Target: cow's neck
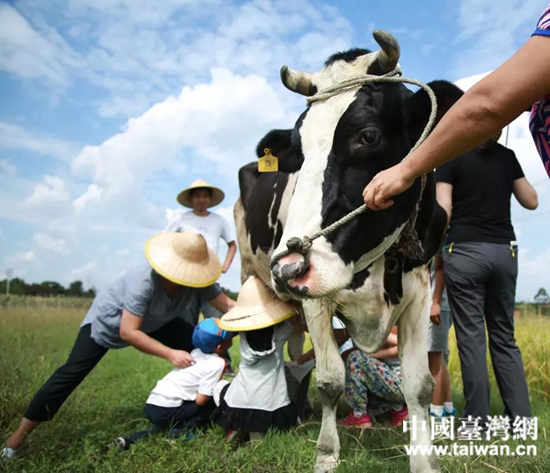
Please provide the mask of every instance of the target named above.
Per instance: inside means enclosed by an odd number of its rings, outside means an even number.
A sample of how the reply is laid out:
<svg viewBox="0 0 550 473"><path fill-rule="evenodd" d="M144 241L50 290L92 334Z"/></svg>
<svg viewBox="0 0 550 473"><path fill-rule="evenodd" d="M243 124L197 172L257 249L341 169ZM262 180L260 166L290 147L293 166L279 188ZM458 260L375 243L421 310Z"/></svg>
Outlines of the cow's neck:
<svg viewBox="0 0 550 473"><path fill-rule="evenodd" d="M416 230L416 222L421 206L422 199L426 188L426 176L421 176L421 191L419 197L412 214L406 222L395 230L393 234L385 238L381 244L361 257L354 265L353 273L356 274L363 270L387 252L394 253L401 252L406 259L418 260L422 258L423 249Z"/></svg>
<svg viewBox="0 0 550 473"><path fill-rule="evenodd" d="M381 244L372 250L362 256L354 265L353 273L356 274L365 269L375 261L385 254L385 252L396 243L402 231L406 224L406 222L400 226L390 235L384 238Z"/></svg>

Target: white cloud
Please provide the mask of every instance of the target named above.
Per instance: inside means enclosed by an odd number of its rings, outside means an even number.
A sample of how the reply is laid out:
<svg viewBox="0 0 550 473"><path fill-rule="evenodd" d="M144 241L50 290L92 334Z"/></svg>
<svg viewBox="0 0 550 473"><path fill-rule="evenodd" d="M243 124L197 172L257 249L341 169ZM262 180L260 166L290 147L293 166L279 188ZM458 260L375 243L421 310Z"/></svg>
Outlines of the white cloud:
<svg viewBox="0 0 550 473"><path fill-rule="evenodd" d="M291 120L276 93L263 77L252 75L242 77L223 69L213 69L211 82L193 87L184 87L178 97L171 97L153 106L141 116L129 120L124 131L110 138L100 145L85 147L72 165L75 174L82 177L90 176L94 182L85 193L77 198L73 205L81 211L93 203L97 205L127 197L129 193L138 192L143 182L173 163L179 154L194 154L202 163L202 168L205 172L218 170L225 176L236 171L240 165L250 160L256 141L270 128ZM129 205L135 210L135 202L128 201Z"/></svg>
<svg viewBox="0 0 550 473"><path fill-rule="evenodd" d="M130 254L130 249L126 248L116 251L116 254L119 256L125 256Z"/></svg>
<svg viewBox="0 0 550 473"><path fill-rule="evenodd" d="M66 141L44 136L30 132L21 126L2 121L0 121L0 148L6 148L27 150L44 155L49 155L64 161L68 161L74 158L78 152L78 147L74 144Z"/></svg>
<svg viewBox="0 0 550 473"><path fill-rule="evenodd" d="M454 69L458 75L468 75L479 71L497 67L511 56L528 39L531 32L535 29L536 23L544 7L540 0L499 0L497 9L494 0L461 0L459 5L458 28L460 32L454 43L456 47L460 47L461 52L458 56Z"/></svg>
<svg viewBox="0 0 550 473"><path fill-rule="evenodd" d="M12 177L16 175L17 173L17 167L11 162L7 160L0 160L0 173L4 174L4 175Z"/></svg>
<svg viewBox="0 0 550 473"><path fill-rule="evenodd" d="M32 193L29 198L24 202L25 206L32 207L39 207L46 208L49 206L68 202L70 200L70 196L69 192L66 188L65 182L61 178L53 176L46 175L41 183L36 184Z"/></svg>
<svg viewBox="0 0 550 473"><path fill-rule="evenodd" d="M32 251L18 251L7 257L6 258L8 265L16 263L27 262L31 262L35 260L35 253Z"/></svg>
<svg viewBox="0 0 550 473"><path fill-rule="evenodd" d="M85 193L75 199L72 204L77 214L79 214L91 203L101 201L102 191L96 184L91 184Z"/></svg>
<svg viewBox="0 0 550 473"><path fill-rule="evenodd" d="M87 275L93 271L97 267L97 263L95 261L91 261L81 267L73 269L70 273L72 277L82 277Z"/></svg>
<svg viewBox="0 0 550 473"><path fill-rule="evenodd" d="M159 2L145 1L52 1L47 4L38 0L27 0L17 4L18 11L9 5L2 9L4 22L13 24L3 38L5 44L0 47L0 66L12 74L62 88L74 84L80 79L108 91L109 95L96 103L101 117L130 116L141 113L151 105L185 84L195 84L206 81L210 68L227 68L242 75L257 73L277 82L279 68L287 62L296 68L318 70L327 56L336 50L350 48L354 30L336 7L320 2L280 0L254 0L238 5L220 0L196 2L175 0Z"/></svg>
<svg viewBox="0 0 550 473"><path fill-rule="evenodd" d="M38 232L34 235L33 240L38 247L59 255L63 256L67 256L71 254L71 251L67 245L66 241L62 239L56 239L47 234Z"/></svg>
<svg viewBox="0 0 550 473"><path fill-rule="evenodd" d="M76 56L60 36L51 31L45 36L36 31L22 15L13 7L3 2L0 6L0 69L17 75L25 79L41 79L58 86L66 86L68 82L67 71L68 66L76 67L78 60Z"/></svg>

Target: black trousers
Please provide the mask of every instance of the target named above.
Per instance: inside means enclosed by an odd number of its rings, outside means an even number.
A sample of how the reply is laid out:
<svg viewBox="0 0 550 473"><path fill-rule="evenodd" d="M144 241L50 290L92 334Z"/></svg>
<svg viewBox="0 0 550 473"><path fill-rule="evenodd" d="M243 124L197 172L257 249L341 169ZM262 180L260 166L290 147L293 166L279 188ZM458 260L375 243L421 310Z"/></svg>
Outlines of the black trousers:
<svg viewBox="0 0 550 473"><path fill-rule="evenodd" d="M65 364L56 370L35 395L25 413L25 417L31 421L40 422L51 420L68 397L99 362L108 350L108 349L96 343L91 337L91 324L81 327L71 352ZM148 335L171 348L192 351L192 341L193 325L181 319L174 319L163 327Z"/></svg>
<svg viewBox="0 0 550 473"><path fill-rule="evenodd" d="M177 427L198 428L205 426L210 422L210 417L216 406L211 398L210 401L203 406L199 406L193 401L184 401L182 405L178 407L163 407L150 404L146 404L144 410L145 415L157 428L165 429Z"/></svg>
<svg viewBox="0 0 550 473"><path fill-rule="evenodd" d="M505 415L512 418L531 416L529 395L520 351L515 341L514 332L514 308L517 272L517 253L512 253L508 245L477 242L454 243L451 253L444 252L444 272L449 301L454 323L460 360L466 405L463 417L471 416L485 419L490 413L490 389L488 371L486 360L486 327L488 333L489 349L497 382L505 408Z"/></svg>

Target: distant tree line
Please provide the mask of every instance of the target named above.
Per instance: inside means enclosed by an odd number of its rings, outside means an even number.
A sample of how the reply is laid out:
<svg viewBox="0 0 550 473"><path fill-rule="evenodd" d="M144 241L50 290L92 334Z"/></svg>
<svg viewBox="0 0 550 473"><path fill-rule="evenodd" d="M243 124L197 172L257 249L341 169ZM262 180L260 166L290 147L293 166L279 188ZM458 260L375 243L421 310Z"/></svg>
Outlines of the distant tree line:
<svg viewBox="0 0 550 473"><path fill-rule="evenodd" d="M55 281L44 281L40 283L27 283L22 279L18 278L10 279L9 293L15 295L42 296L58 296L81 297L88 297L93 298L97 294L94 287L84 290L82 281L77 280L70 283L67 288ZM0 282L0 294L6 294L7 284L7 280L5 279Z"/></svg>
<svg viewBox="0 0 550 473"><path fill-rule="evenodd" d="M84 290L82 281L78 280L72 282L66 287L55 281L44 281L40 283L27 283L22 279L18 278L10 279L10 285L9 292L13 295L42 296L59 296L82 297L88 297L92 298L96 296L96 291L93 287L87 290ZM238 293L226 288L222 288L223 292L227 294L232 299L236 300ZM7 280L5 279L0 281L0 295L6 294L6 288Z"/></svg>

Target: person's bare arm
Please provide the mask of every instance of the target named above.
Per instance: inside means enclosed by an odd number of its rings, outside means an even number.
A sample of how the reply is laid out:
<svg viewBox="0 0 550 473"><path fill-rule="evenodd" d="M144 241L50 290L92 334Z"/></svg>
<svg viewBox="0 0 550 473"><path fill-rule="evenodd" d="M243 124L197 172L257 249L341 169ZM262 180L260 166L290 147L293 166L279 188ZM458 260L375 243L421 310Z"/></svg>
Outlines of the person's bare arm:
<svg viewBox="0 0 550 473"><path fill-rule="evenodd" d="M371 355L373 357L382 360L396 358L398 357L398 348L397 335L393 333L390 333L384 347L379 350Z"/></svg>
<svg viewBox="0 0 550 473"><path fill-rule="evenodd" d="M197 394L195 402L198 406L203 406L207 404L210 400L213 397L198 393Z"/></svg>
<svg viewBox="0 0 550 473"><path fill-rule="evenodd" d="M218 296L207 302L219 311L225 314L227 312L235 306L235 301L230 298L222 292Z"/></svg>
<svg viewBox="0 0 550 473"><path fill-rule="evenodd" d="M453 188L452 184L444 182L436 182L436 199L438 203L445 211L447 215L447 225L449 224L452 214L452 198Z"/></svg>
<svg viewBox="0 0 550 473"><path fill-rule="evenodd" d="M536 191L534 188L525 177L517 179L513 182L513 193L520 205L525 208L531 210L535 210L538 206L538 196Z"/></svg>
<svg viewBox="0 0 550 473"><path fill-rule="evenodd" d="M235 256L237 250L237 246L235 241L232 241L228 243L228 250L224 263L222 267L222 272L225 273L227 272Z"/></svg>
<svg viewBox="0 0 550 473"><path fill-rule="evenodd" d="M175 350L168 347L151 337L141 330L142 318L131 313L125 309L123 310L119 332L121 339L142 352L163 358L169 361L177 368L184 368L189 366L194 362L191 356L188 352L181 350Z"/></svg>
<svg viewBox="0 0 550 473"><path fill-rule="evenodd" d="M517 117L532 104L550 92L550 38L539 36L532 36L519 51L506 62L471 88L443 117L437 126L422 145L418 148L403 162L378 174L367 186L363 193L365 203L373 210L385 209L393 204L391 198L409 188L416 178L452 159L471 150L491 137Z"/></svg>

